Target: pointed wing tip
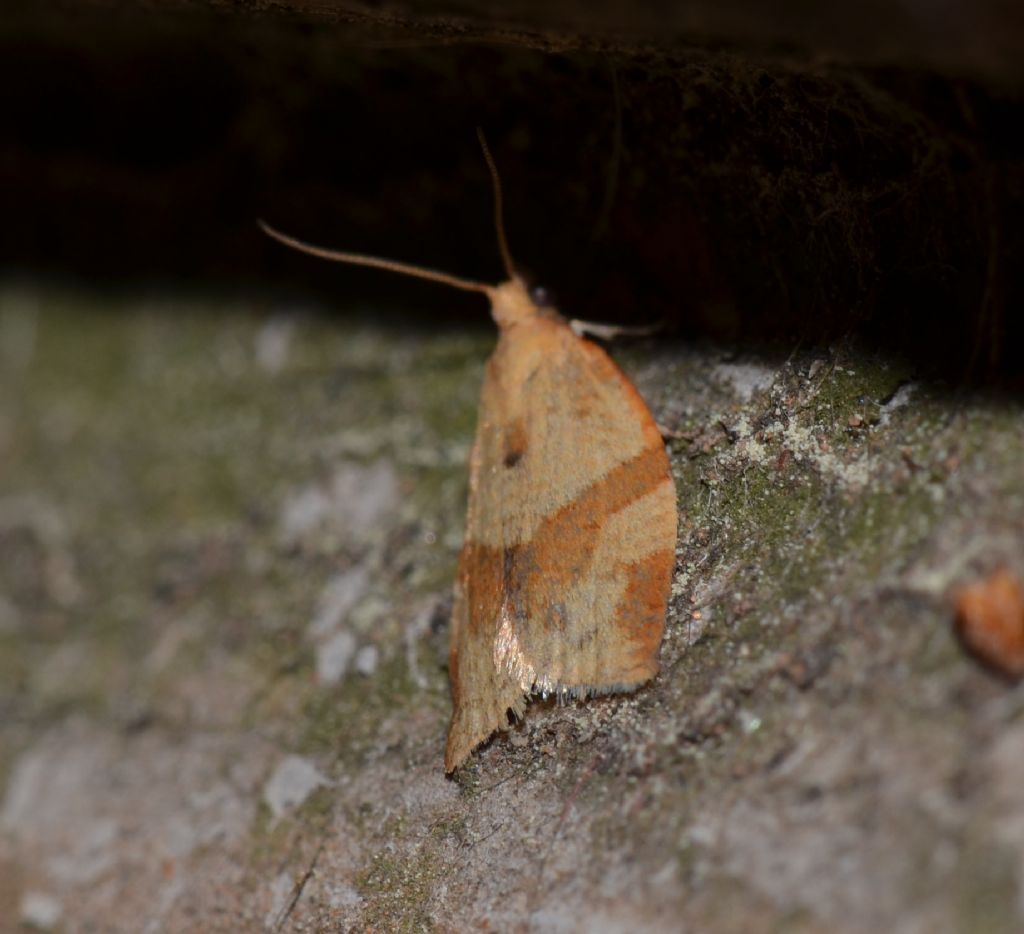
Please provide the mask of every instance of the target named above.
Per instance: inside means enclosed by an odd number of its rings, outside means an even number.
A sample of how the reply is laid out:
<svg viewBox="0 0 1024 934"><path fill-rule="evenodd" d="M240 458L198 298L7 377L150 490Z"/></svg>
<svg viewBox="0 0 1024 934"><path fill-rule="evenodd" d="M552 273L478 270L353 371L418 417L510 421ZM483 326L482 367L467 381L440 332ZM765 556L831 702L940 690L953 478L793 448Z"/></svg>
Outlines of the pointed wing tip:
<svg viewBox="0 0 1024 934"><path fill-rule="evenodd" d="M470 739L465 735L457 734L454 729L450 730L446 747L444 765L446 776L450 776L463 766L470 757L474 750L487 740L500 728L496 726L491 730L475 739Z"/></svg>
<svg viewBox="0 0 1024 934"><path fill-rule="evenodd" d="M496 724L488 730L479 729L473 730L471 726L462 721L457 708L450 725L446 744L444 766L446 775L451 775L464 764L474 750L491 736L501 725Z"/></svg>

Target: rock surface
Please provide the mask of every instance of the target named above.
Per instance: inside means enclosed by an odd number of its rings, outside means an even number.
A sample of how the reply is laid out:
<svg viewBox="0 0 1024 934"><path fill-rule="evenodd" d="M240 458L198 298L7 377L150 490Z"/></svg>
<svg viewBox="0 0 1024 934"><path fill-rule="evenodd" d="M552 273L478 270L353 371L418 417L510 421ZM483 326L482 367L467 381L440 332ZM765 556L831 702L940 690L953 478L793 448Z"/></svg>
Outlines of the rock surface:
<svg viewBox="0 0 1024 934"><path fill-rule="evenodd" d="M561 707L533 704L524 722L480 751L454 781L445 777L447 603L462 530L467 452L490 330L438 327L388 309L338 318L262 305L72 291L25 283L0 289L0 588L6 609L0 633L0 916L63 931L418 930L651 931L1015 931L1024 923L1024 695L965 657L952 634L951 589L1002 564L1024 575L1024 437L1020 404L928 382L903 361L848 343L761 353L711 342L643 341L612 348L668 430L681 517L677 572L659 679L638 694ZM316 619L350 635L359 675L318 679ZM288 318L289 349L266 366L266 329ZM319 489L318 521L295 524L296 503Z"/></svg>

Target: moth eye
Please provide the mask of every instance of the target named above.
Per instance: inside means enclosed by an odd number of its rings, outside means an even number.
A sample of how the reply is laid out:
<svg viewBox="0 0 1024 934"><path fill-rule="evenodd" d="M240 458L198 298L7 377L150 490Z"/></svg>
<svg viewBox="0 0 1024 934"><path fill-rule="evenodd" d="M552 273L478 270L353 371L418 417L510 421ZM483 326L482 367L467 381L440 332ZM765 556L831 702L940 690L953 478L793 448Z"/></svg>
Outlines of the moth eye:
<svg viewBox="0 0 1024 934"><path fill-rule="evenodd" d="M540 307L551 307L554 303L554 296L548 289L541 285L537 285L530 288L530 297L534 304Z"/></svg>

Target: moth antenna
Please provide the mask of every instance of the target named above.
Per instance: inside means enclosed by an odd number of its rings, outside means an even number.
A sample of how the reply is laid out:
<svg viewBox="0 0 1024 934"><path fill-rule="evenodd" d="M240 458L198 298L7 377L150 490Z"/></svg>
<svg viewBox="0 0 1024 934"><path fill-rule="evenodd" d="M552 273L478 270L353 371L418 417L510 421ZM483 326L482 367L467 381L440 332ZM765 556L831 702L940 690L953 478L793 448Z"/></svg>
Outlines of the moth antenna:
<svg viewBox="0 0 1024 934"><path fill-rule="evenodd" d="M389 259L362 254L332 250L304 242L277 230L259 218L258 225L268 236L293 249L320 258L336 262L379 269L435 282L463 290L480 292L489 296L495 291L492 286L439 271Z"/></svg>
<svg viewBox="0 0 1024 934"><path fill-rule="evenodd" d="M514 266L508 246L503 219L503 196L500 178L496 165L487 143L482 128L477 127L477 135L491 176L494 199L494 210L495 224L500 254L506 272L510 279L515 278L516 274Z"/></svg>

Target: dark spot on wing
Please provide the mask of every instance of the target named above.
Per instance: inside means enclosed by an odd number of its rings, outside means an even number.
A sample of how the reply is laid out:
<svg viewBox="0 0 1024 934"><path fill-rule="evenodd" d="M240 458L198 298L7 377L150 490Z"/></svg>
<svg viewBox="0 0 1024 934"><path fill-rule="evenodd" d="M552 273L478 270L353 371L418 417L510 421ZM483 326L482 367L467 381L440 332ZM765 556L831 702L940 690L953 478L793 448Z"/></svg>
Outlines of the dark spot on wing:
<svg viewBox="0 0 1024 934"><path fill-rule="evenodd" d="M503 463L506 468L511 468L517 465L523 458L528 447L528 439L524 424L521 419L515 419L506 426L504 433L504 454Z"/></svg>

